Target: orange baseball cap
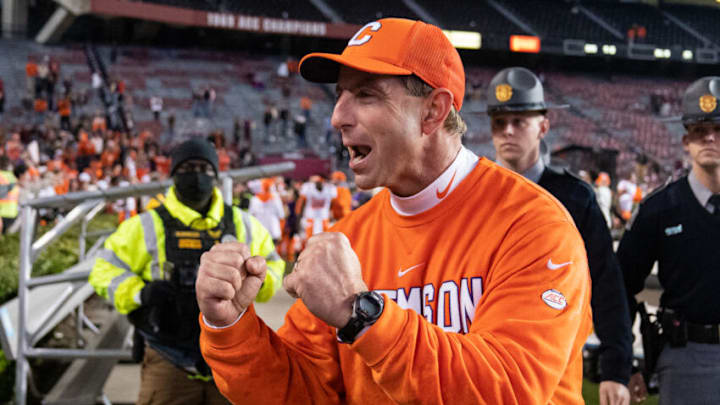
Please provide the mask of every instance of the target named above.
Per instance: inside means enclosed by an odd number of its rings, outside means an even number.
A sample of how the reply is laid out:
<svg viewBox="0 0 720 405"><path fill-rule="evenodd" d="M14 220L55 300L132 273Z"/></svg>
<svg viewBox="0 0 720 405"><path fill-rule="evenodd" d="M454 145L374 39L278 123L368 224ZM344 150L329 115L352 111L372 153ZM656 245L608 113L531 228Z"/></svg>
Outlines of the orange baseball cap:
<svg viewBox="0 0 720 405"><path fill-rule="evenodd" d="M459 112L463 102L465 87L465 77L463 65L458 53L440 28L420 21L397 18L387 18L371 22L362 27L349 41L342 54L312 53L303 57L300 63L300 74L308 81L322 83L333 83L337 82L341 65L368 73L388 75L415 75L434 88L447 88L454 96L453 104Z"/></svg>

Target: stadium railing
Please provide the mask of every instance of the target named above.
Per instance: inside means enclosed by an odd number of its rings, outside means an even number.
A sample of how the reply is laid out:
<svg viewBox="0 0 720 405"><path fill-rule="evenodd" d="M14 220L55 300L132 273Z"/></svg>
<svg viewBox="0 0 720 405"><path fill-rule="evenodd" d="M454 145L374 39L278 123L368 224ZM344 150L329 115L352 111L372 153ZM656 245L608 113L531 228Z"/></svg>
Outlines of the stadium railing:
<svg viewBox="0 0 720 405"><path fill-rule="evenodd" d="M99 211L106 202L128 197L151 195L164 191L172 184L169 180L98 191L88 191L35 199L22 204L20 219L22 223L20 238L18 297L0 308L0 337L6 356L16 359L15 405L27 404L28 380L30 369L28 359L34 358L71 359L87 359L86 364L93 365L93 361L105 362L105 375L95 374L96 384L85 383L84 392L100 389L107 375L116 361L130 357L130 351L122 348L124 338L111 343L116 347L105 348L112 342L106 341L92 349L36 348L35 344L49 331L76 308L80 308L93 291L87 280L94 258L94 253L101 244L97 242L81 262L61 274L31 278L32 265L39 253L73 225L81 221L86 222ZM243 182L254 179L273 176L294 170L295 165L292 161L227 171L220 174L224 200L231 204L233 181ZM33 242L37 212L41 208L62 208L75 207L55 227ZM81 311L77 323L89 324ZM118 328L112 335L122 335L122 324ZM75 389L74 395L82 395ZM88 235L82 231L82 238ZM76 400L74 405L82 405Z"/></svg>

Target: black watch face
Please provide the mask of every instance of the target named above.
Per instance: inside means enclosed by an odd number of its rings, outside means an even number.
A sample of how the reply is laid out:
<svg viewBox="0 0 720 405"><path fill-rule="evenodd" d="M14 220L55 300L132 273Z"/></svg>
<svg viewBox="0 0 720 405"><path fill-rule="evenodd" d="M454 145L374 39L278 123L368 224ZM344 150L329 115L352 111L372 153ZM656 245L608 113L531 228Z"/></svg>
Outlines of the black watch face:
<svg viewBox="0 0 720 405"><path fill-rule="evenodd" d="M363 299L358 300L358 306L357 311L363 314L365 318L369 319L373 319L377 316L381 309L379 303L374 300L365 296L361 298Z"/></svg>

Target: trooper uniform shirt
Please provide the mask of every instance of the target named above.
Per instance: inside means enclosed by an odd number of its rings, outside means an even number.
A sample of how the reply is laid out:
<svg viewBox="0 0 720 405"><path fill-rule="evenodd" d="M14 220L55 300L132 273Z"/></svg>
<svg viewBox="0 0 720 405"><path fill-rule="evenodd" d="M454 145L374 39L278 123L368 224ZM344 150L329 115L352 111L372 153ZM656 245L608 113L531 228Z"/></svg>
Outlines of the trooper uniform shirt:
<svg viewBox="0 0 720 405"><path fill-rule="evenodd" d="M617 253L624 275L631 310L633 314L636 303L634 296L644 288L644 282L656 260L658 264L658 278L664 290L660 302L662 307L672 309L679 313L689 322L700 324L720 324L720 296L716 290L720 282L720 218L711 213L706 201L702 204L691 186L692 173L650 194L641 204L638 211L625 232Z"/></svg>
<svg viewBox="0 0 720 405"><path fill-rule="evenodd" d="M632 342L627 305L625 301L624 288L621 271L613 251L612 240L606 225L605 219L596 201L594 192L588 184L568 171L544 165L540 158L537 163L529 169L523 175L546 189L564 205L571 215L582 237L586 247L592 284L592 294L591 303L595 332L601 341L600 352L600 361L601 381L612 380L625 384L629 382L632 354Z"/></svg>

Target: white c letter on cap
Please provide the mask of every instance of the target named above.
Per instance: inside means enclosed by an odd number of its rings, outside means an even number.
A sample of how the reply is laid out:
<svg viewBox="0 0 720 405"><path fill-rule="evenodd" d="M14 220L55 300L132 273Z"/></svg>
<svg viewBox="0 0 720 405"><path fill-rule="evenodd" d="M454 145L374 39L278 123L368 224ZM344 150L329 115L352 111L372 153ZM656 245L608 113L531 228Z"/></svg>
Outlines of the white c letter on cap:
<svg viewBox="0 0 720 405"><path fill-rule="evenodd" d="M347 46L357 46L362 45L369 41L372 37L371 35L367 34L362 37L363 38L358 38L359 35L364 32L367 27L369 30L374 32L378 31L381 27L381 23L377 21L374 21L367 24L360 29L349 41Z"/></svg>

